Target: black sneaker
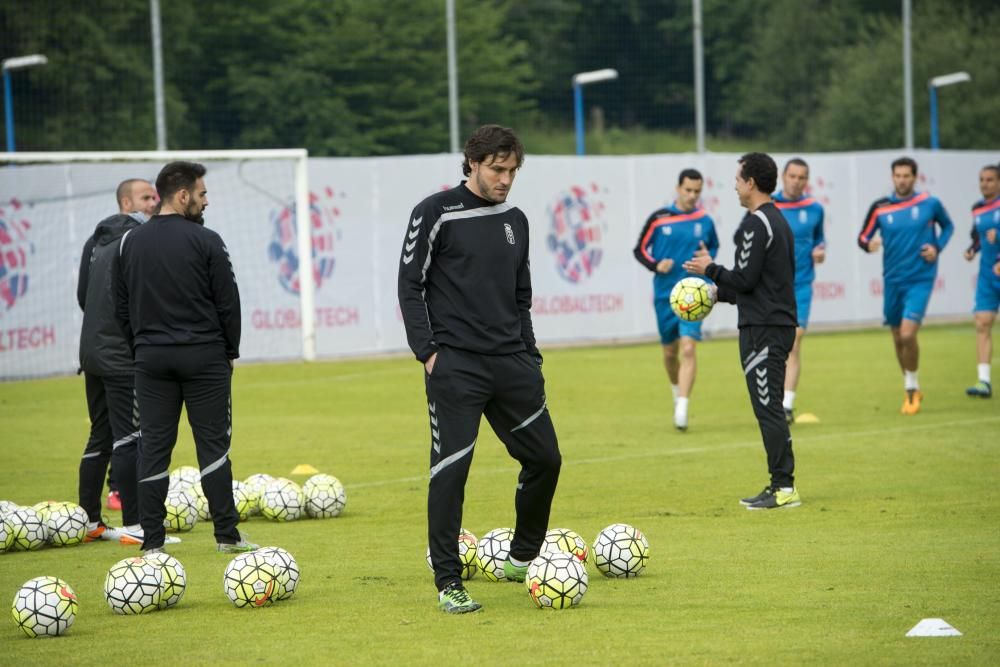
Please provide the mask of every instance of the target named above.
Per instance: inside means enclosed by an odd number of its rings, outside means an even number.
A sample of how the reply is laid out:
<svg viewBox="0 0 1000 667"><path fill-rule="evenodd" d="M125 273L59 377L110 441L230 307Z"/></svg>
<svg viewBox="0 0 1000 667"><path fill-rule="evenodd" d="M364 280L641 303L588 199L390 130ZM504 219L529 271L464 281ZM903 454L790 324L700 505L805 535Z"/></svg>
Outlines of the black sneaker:
<svg viewBox="0 0 1000 667"><path fill-rule="evenodd" d="M780 489L769 490L766 496L760 500L747 506L747 510L765 510L796 507L802 504L798 491L793 487L788 492Z"/></svg>
<svg viewBox="0 0 1000 667"><path fill-rule="evenodd" d="M771 488L767 485L761 492L754 496L750 497L744 498L739 501L741 505L748 506L758 502L764 499L772 494Z"/></svg>
<svg viewBox="0 0 1000 667"><path fill-rule="evenodd" d="M966 394L969 396L985 398L990 398L992 395L992 390L990 382L980 381L977 384L966 389Z"/></svg>
<svg viewBox="0 0 1000 667"><path fill-rule="evenodd" d="M784 408L784 412L786 423L790 425L794 423L795 419L793 409L789 408Z"/></svg>

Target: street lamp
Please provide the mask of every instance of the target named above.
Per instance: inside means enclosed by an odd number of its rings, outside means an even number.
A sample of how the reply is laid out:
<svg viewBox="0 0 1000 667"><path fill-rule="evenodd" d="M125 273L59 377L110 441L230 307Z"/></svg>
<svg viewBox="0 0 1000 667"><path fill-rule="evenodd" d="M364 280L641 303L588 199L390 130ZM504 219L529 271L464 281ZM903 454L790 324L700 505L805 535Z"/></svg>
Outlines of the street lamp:
<svg viewBox="0 0 1000 667"><path fill-rule="evenodd" d="M607 68L599 70L578 73L573 75L572 82L574 93L574 109L576 136L576 154L581 155L585 154L584 143L583 93L582 87L588 84L617 79L619 73L614 69Z"/></svg>
<svg viewBox="0 0 1000 667"><path fill-rule="evenodd" d="M26 56L10 58L2 60L2 67L4 83L4 99L6 127L6 144L8 152L15 152L14 129L12 95L10 72L14 70L23 69L47 64L47 57L39 53Z"/></svg>
<svg viewBox="0 0 1000 667"><path fill-rule="evenodd" d="M965 70L931 78L928 83L930 104L930 144L932 150L937 150L939 146L937 95L938 88L959 83L971 81L971 76Z"/></svg>

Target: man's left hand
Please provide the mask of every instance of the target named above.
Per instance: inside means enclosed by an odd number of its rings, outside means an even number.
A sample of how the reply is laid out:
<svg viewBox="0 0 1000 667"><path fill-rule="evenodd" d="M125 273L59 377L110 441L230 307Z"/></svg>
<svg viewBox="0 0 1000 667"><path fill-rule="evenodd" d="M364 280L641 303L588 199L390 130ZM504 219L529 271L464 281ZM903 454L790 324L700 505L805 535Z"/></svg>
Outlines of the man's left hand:
<svg viewBox="0 0 1000 667"><path fill-rule="evenodd" d="M692 258L685 262L683 268L687 271L699 275L705 275L707 267L713 263L713 260L703 242L702 242Z"/></svg>
<svg viewBox="0 0 1000 667"><path fill-rule="evenodd" d="M825 247L820 246L813 249L812 254L812 258L815 264L822 264L825 259Z"/></svg>
<svg viewBox="0 0 1000 667"><path fill-rule="evenodd" d="M921 248L920 255L925 261L929 263L933 263L936 259L938 255L938 251L936 247L930 244L924 244Z"/></svg>

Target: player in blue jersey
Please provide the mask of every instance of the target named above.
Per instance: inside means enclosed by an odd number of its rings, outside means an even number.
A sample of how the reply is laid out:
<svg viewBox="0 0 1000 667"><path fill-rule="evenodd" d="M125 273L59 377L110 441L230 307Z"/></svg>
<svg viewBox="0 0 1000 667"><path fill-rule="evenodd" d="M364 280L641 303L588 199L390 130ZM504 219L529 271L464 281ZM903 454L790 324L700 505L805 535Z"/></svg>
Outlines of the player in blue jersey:
<svg viewBox="0 0 1000 667"><path fill-rule="evenodd" d="M1000 230L1000 166L990 165L980 170L979 183L983 199L973 205L972 245L965 251L966 260L972 261L977 253L981 253L980 264L975 297L974 315L977 337L977 383L966 390L967 395L988 398L992 395L990 368L992 353L991 331L1000 305Z"/></svg>
<svg viewBox="0 0 1000 667"><path fill-rule="evenodd" d="M914 188L917 175L917 163L910 158L902 157L892 163L893 194L875 201L870 208L858 239L859 246L871 254L883 247L884 321L891 328L897 359L904 375L904 402L900 411L906 416L919 413L922 396L918 380L919 348L917 335L929 301L937 273L937 258L954 232L954 225L940 201L926 192L917 193Z"/></svg>
<svg viewBox="0 0 1000 667"><path fill-rule="evenodd" d="M815 278L815 264L821 264L825 259L824 212L822 205L813 198L804 194L808 184L809 170L807 163L798 157L787 162L782 175L783 189L773 196L776 207L782 212L794 235L795 251L795 293L798 323L795 341L788 357L785 380L783 405L786 421L790 424L794 422L794 403L801 367L801 341L808 324L812 298L812 284Z"/></svg>
<svg viewBox="0 0 1000 667"><path fill-rule="evenodd" d="M703 188L703 176L695 169L685 169L679 175L674 204L655 210L646 220L633 253L637 260L655 274L653 280L655 309L663 351L664 364L670 381L674 400L674 425L683 432L688 427L688 402L696 374L695 345L701 338L701 322L686 322L677 317L669 305L670 292L677 282L690 275L681 265L703 247L715 258L719 245L714 223L706 212L697 205Z"/></svg>

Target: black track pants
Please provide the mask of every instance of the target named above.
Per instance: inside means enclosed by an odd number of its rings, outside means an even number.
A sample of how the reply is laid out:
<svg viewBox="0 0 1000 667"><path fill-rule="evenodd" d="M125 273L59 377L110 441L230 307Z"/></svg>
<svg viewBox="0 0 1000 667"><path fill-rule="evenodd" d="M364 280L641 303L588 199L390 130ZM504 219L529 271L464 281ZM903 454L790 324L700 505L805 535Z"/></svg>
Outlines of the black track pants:
<svg viewBox="0 0 1000 667"><path fill-rule="evenodd" d="M161 547L164 542L165 499L168 488L170 459L176 440L182 404L186 407L202 476L201 483L214 522L216 542L235 543L241 539L237 529L238 517L232 496L232 476L229 455L231 436L231 368L222 345L143 346L136 347L135 381L141 416L141 437L138 464L140 518L145 538L143 549Z"/></svg>
<svg viewBox="0 0 1000 667"><path fill-rule="evenodd" d="M794 457L790 433L782 405L787 358L795 339L795 327L773 327L752 326L741 328L739 333L740 353L752 407L758 421L766 452L771 488L794 486Z"/></svg>
<svg viewBox="0 0 1000 667"><path fill-rule="evenodd" d="M85 373L86 393L91 426L90 436L81 459L79 474L79 503L86 511L90 521L100 521L105 474L109 463L116 472L117 484L121 496L123 525L133 525L139 523L136 483L136 464L139 433L139 419L132 375L118 376L101 376Z"/></svg>
<svg viewBox="0 0 1000 667"><path fill-rule="evenodd" d="M425 376L432 440L428 502L428 537L436 584L439 590L461 579L457 540L461 526L464 489L472 459L481 419L484 413L490 425L511 456L522 464L514 499L516 514L515 533L511 547L511 557L529 561L537 555L548 526L549 515L561 465L561 457L554 428L546 405L543 376L537 363L526 353L503 355L483 355L443 346L439 351L432 374Z"/></svg>

